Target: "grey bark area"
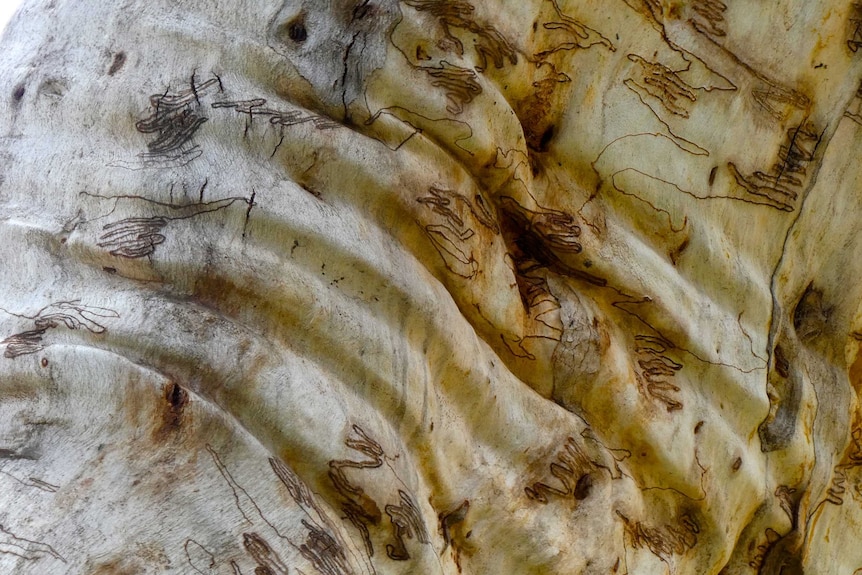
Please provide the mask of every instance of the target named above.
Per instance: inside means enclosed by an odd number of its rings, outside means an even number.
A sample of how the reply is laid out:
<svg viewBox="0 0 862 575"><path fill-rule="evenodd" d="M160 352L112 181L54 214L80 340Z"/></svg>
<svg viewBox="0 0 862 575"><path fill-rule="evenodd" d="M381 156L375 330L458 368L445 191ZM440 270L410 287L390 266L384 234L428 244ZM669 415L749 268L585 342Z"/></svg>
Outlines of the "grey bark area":
<svg viewBox="0 0 862 575"><path fill-rule="evenodd" d="M862 235L862 90L862 6L849 1L635 0L220 0L27 0L0 41L0 573L275 575L420 574L862 574L862 413L858 396L862 382Z"/></svg>

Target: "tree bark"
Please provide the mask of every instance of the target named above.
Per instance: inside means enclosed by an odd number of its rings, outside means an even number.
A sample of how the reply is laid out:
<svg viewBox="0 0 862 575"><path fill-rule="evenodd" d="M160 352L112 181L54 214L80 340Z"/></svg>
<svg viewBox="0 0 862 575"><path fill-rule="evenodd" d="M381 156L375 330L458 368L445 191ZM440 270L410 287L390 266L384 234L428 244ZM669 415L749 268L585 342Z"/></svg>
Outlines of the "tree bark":
<svg viewBox="0 0 862 575"><path fill-rule="evenodd" d="M382 574L387 573L862 574L862 418L860 181L862 6L848 1L590 0L325 0L165 1L28 0L3 37L0 63L0 571L14 573Z"/></svg>

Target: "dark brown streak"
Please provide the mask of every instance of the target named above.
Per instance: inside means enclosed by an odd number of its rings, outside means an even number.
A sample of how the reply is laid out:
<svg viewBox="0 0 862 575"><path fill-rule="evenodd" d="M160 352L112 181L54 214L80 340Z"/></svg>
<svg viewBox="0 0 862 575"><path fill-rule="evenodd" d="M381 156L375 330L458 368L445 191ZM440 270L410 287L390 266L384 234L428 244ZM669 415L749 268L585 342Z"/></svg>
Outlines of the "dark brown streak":
<svg viewBox="0 0 862 575"><path fill-rule="evenodd" d="M242 238L245 239L247 234L247 227L250 219L250 215L251 211L255 204L254 200L256 196L256 192L254 188L252 188L252 192L250 197L247 201L248 205L246 212L245 218L242 235Z"/></svg>
<svg viewBox="0 0 862 575"><path fill-rule="evenodd" d="M194 96L195 101L198 106L200 106L200 100L199 98L195 80L196 70L193 70L190 83L190 87Z"/></svg>
<svg viewBox="0 0 862 575"><path fill-rule="evenodd" d="M469 510L470 506L469 500L465 500L456 508L449 512L439 514L440 530L443 536L444 544L441 554L446 550L452 541L451 534L451 530L455 525L464 521Z"/></svg>
<svg viewBox="0 0 862 575"><path fill-rule="evenodd" d="M343 70L341 79L342 99L344 122L350 122L348 107L348 104L346 100L347 88L348 62L351 51L356 42L357 37L362 33L360 32L355 32L345 50L343 57Z"/></svg>
<svg viewBox="0 0 862 575"><path fill-rule="evenodd" d="M706 35L713 35L719 37L725 37L726 31L723 25L725 21L724 14L727 7L724 3L719 0L694 0L692 3L692 8L706 23L690 18L689 23L699 32Z"/></svg>
<svg viewBox="0 0 862 575"><path fill-rule="evenodd" d="M205 190L208 184L208 177L207 179L206 177L204 182L199 190L199 203L202 204L204 203L203 200Z"/></svg>
<svg viewBox="0 0 862 575"><path fill-rule="evenodd" d="M270 155L270 159L272 159L275 155L282 144L283 144L285 137L284 133L282 133L278 142Z"/></svg>

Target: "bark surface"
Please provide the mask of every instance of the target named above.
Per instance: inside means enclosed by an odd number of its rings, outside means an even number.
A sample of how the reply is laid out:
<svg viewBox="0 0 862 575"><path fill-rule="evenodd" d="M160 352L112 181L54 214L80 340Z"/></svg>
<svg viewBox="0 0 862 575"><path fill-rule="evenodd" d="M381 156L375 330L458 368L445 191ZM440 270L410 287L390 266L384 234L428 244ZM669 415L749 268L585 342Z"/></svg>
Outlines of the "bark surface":
<svg viewBox="0 0 862 575"><path fill-rule="evenodd" d="M862 357L862 234L862 90L862 5L847 1L637 0L219 0L29 0L11 23L0 51L0 573L195 573L211 575L484 574L862 574Z"/></svg>

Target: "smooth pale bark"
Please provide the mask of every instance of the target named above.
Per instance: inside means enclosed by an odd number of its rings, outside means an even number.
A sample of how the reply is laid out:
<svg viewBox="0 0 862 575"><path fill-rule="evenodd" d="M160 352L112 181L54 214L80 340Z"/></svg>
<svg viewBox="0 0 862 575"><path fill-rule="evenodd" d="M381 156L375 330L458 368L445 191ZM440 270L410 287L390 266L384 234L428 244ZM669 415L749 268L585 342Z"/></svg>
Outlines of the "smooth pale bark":
<svg viewBox="0 0 862 575"><path fill-rule="evenodd" d="M1 41L0 66L0 573L358 574L363 573L852 573L862 567L862 419L859 406L862 267L860 171L862 8L850 2L702 0L346 1L28 1Z"/></svg>

